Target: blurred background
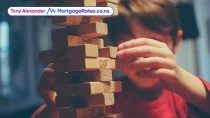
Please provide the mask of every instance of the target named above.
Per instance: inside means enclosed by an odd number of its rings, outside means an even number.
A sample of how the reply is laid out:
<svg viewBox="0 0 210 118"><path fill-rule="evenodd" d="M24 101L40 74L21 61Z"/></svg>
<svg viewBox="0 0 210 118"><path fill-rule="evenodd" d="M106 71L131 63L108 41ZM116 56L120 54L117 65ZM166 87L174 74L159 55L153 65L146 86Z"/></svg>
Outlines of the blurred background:
<svg viewBox="0 0 210 118"><path fill-rule="evenodd" d="M0 3L0 118L30 118L31 115L43 102L37 93L36 88L42 71L48 65L39 63L39 51L47 50L52 48L52 45L50 32L54 28L50 23L49 19L45 18L35 17L12 17L8 15L7 11L8 7L15 6L34 6L34 2L31 0L7 0ZM210 82L210 12L210 0L172 0L176 3L180 13L182 24L182 28L184 31L184 40L177 55L176 55L178 63L184 68L189 71L201 77ZM116 71L113 76L119 76L122 74L120 71ZM105 37L105 45L113 45L108 41Z"/></svg>

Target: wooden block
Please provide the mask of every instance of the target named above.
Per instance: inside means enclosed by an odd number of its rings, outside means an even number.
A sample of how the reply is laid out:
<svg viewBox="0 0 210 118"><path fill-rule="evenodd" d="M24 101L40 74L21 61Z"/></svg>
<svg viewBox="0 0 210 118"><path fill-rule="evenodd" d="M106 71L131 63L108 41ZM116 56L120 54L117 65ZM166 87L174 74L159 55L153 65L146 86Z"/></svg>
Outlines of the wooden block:
<svg viewBox="0 0 210 118"><path fill-rule="evenodd" d="M110 46L108 47L100 48L99 51L99 57L113 58L116 58L117 53L118 49L119 48L115 47Z"/></svg>
<svg viewBox="0 0 210 118"><path fill-rule="evenodd" d="M113 16L101 16L98 18L105 18L109 17L118 16L118 4L117 4L110 2L104 2L100 3L97 3L97 6L100 7L108 7L108 6L113 8L114 12L112 15Z"/></svg>
<svg viewBox="0 0 210 118"><path fill-rule="evenodd" d="M96 0L35 0L35 4L38 6L96 6Z"/></svg>
<svg viewBox="0 0 210 118"><path fill-rule="evenodd" d="M92 70L90 71L82 71L78 72L62 73L55 73L55 78L56 84L62 84L75 83L92 82L101 82L112 81L112 70Z"/></svg>
<svg viewBox="0 0 210 118"><path fill-rule="evenodd" d="M105 114L105 107L86 107L82 108L64 108L59 110L59 118L86 118L99 116Z"/></svg>
<svg viewBox="0 0 210 118"><path fill-rule="evenodd" d="M68 49L66 49L56 50L56 55L55 60L64 59L66 59L76 57L83 57L81 58L90 57L98 57L99 53L98 55L98 46L93 44L86 44L84 45L80 45L76 46L68 47Z"/></svg>
<svg viewBox="0 0 210 118"><path fill-rule="evenodd" d="M79 83L80 82L92 82L90 81L95 82L101 82L112 81L113 77L112 79L112 70L108 70L100 69L99 70L95 70L87 71L79 72L80 74L78 75L82 75L79 77L80 79Z"/></svg>
<svg viewBox="0 0 210 118"><path fill-rule="evenodd" d="M119 0L96 0L96 4L97 3L110 2L116 4L120 3L119 2Z"/></svg>
<svg viewBox="0 0 210 118"><path fill-rule="evenodd" d="M104 69L113 69L114 67L114 65L112 64L114 64L112 60L109 58L104 58L100 57L98 58L99 64L99 68Z"/></svg>
<svg viewBox="0 0 210 118"><path fill-rule="evenodd" d="M65 28L53 30L52 33L57 33L65 35L74 35L79 36L92 38L95 37L104 36L108 34L108 28L106 23L96 22L97 23L84 24L72 26L69 26Z"/></svg>
<svg viewBox="0 0 210 118"><path fill-rule="evenodd" d="M99 67L99 62L97 58L69 58L71 59L58 60L54 62L54 68L55 72L69 72L80 71L93 70L97 70Z"/></svg>
<svg viewBox="0 0 210 118"><path fill-rule="evenodd" d="M114 105L115 102L114 95L113 93L105 93L107 94L103 94L88 96L56 96L55 100L56 102L56 107L62 108L63 107L71 107L75 108L80 107L85 107L89 106L90 107L103 106L107 106Z"/></svg>
<svg viewBox="0 0 210 118"><path fill-rule="evenodd" d="M40 62L49 63L53 61L54 60L55 52L54 50L46 50L48 51L43 51L39 53L39 58Z"/></svg>
<svg viewBox="0 0 210 118"><path fill-rule="evenodd" d="M109 93L105 94L102 94L90 96L89 95L86 99L86 104L89 106L107 106L114 105L115 102L114 95L113 93Z"/></svg>
<svg viewBox="0 0 210 118"><path fill-rule="evenodd" d="M60 16L56 17L51 17L51 21L52 25L61 26L73 26L75 25L86 24L99 22L103 22L104 21L100 18L96 17L80 16Z"/></svg>
<svg viewBox="0 0 210 118"><path fill-rule="evenodd" d="M58 96L73 96L71 95L80 96L87 96L99 94L108 93L117 93L122 91L122 85L120 81L112 81L108 82L89 82L76 84L70 83L72 84L56 84L56 88L55 89L57 93Z"/></svg>
<svg viewBox="0 0 210 118"><path fill-rule="evenodd" d="M80 45L76 46L68 47L68 49L49 50L47 51L40 52L40 61L42 62L46 62L48 63L56 61L54 60L67 59L75 57L79 58L80 56L80 58L91 57L96 57L94 58L98 57L99 53L98 55L98 46L93 44L83 44L85 45Z"/></svg>
<svg viewBox="0 0 210 118"><path fill-rule="evenodd" d="M111 69L114 70L120 70L121 68L121 61L117 59L111 59L112 67Z"/></svg>
<svg viewBox="0 0 210 118"><path fill-rule="evenodd" d="M58 96L72 96L74 94L73 85L74 84L56 84L55 88L55 92L56 91Z"/></svg>
<svg viewBox="0 0 210 118"><path fill-rule="evenodd" d="M89 70L85 71L73 72L69 72L69 78L72 78L72 82L70 83L77 83L92 82L103 82L112 81L112 70L99 69L97 70Z"/></svg>
<svg viewBox="0 0 210 118"><path fill-rule="evenodd" d="M88 99L86 97L76 96L57 96L56 95L55 100L56 107L61 108L69 107L70 108L86 107L87 107L86 101L84 100Z"/></svg>
<svg viewBox="0 0 210 118"><path fill-rule="evenodd" d="M108 114L100 115L93 118L123 118L123 114L119 113L106 113Z"/></svg>
<svg viewBox="0 0 210 118"><path fill-rule="evenodd" d="M58 84L65 84L72 83L73 82L73 78L68 74L70 73L66 73L62 72L64 73L60 72L62 73L55 73L55 83Z"/></svg>
<svg viewBox="0 0 210 118"><path fill-rule="evenodd" d="M121 60L115 59L117 60L113 60L111 61L115 64L112 65L116 65L115 66L113 70L118 70L122 69L122 64Z"/></svg>
<svg viewBox="0 0 210 118"><path fill-rule="evenodd" d="M77 84L74 84L74 88L73 86L74 91L74 95L79 96L84 96L93 95L107 93L117 93L122 91L122 85L120 81L116 82L118 81L112 81L108 82L89 82Z"/></svg>
<svg viewBox="0 0 210 118"><path fill-rule="evenodd" d="M54 62L55 72L73 72L94 70L98 70L98 69L102 70L106 70L111 69L109 70L114 70L118 69L117 66L117 64L116 59L104 58L100 58L100 57L98 58L74 58L59 60L57 60Z"/></svg>
<svg viewBox="0 0 210 118"><path fill-rule="evenodd" d="M93 44L98 46L98 48L102 48L104 47L104 43L103 39L99 39L89 38L82 37L70 35L63 35L60 33L61 34L57 33L52 33L53 48L60 49L61 49L73 46L88 44Z"/></svg>

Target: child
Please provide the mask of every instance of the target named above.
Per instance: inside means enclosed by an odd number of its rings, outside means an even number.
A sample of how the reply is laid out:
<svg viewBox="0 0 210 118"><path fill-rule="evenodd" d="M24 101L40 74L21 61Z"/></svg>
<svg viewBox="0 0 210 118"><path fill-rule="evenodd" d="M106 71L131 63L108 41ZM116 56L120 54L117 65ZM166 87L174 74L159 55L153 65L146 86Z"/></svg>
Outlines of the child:
<svg viewBox="0 0 210 118"><path fill-rule="evenodd" d="M182 37L182 32L180 29L180 24L179 19L175 5L168 0L122 0L120 4L120 15L115 18L109 18L104 22L107 22L109 26L109 38L117 45L119 50L117 56L123 62L122 69L126 75L126 76L120 79L123 84L123 92L115 95L116 100L114 106L107 107L107 111L121 113L123 113L124 118L205 118L210 117L210 97L209 99L210 84L205 81L204 80L193 75L177 65L174 56L180 44ZM47 103L39 108L31 118L58 118L58 111L54 104L55 92L48 90L41 85L45 82L48 82L52 87L53 85L53 64L50 64L48 68L43 73L39 87L39 93Z"/></svg>

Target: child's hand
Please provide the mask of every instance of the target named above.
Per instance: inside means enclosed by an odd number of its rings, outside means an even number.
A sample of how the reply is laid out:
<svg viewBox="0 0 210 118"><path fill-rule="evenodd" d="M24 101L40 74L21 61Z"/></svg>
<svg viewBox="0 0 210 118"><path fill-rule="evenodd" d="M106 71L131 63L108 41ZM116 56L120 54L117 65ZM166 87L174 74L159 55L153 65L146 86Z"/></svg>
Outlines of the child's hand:
<svg viewBox="0 0 210 118"><path fill-rule="evenodd" d="M58 108L56 108L55 101L56 94L55 89L55 84L54 69L53 64L49 64L49 65L44 71L42 74L39 85L38 86L38 92L39 94L45 102L46 104L42 106L33 114L32 118L59 118L58 113Z"/></svg>
<svg viewBox="0 0 210 118"><path fill-rule="evenodd" d="M44 99L46 103L51 105L54 106L55 102L56 91L55 93L54 88L55 90L54 85L55 84L54 69L53 64L49 64L49 65L43 72L41 76L40 82L38 86L38 91L39 95L43 98L43 101Z"/></svg>
<svg viewBox="0 0 210 118"><path fill-rule="evenodd" d="M123 67L125 67L131 70L135 70L136 74L134 75L139 77L136 78L145 78L154 79L158 78L166 89L173 89L173 86L174 82L178 82L179 74L179 67L176 63L174 56L170 49L169 49L165 43L160 42L156 40L144 38L139 38L141 39L137 39L129 41L128 41L119 45L118 49L119 49L118 55L116 56L123 61ZM129 71L127 71L128 76L129 75ZM135 76L133 80L136 80Z"/></svg>

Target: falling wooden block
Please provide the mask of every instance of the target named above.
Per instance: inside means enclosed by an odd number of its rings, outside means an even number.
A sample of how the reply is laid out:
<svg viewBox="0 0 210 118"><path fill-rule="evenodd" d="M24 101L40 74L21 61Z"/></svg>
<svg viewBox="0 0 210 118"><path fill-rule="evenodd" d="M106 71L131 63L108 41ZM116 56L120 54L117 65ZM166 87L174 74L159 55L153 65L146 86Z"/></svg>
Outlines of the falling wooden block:
<svg viewBox="0 0 210 118"><path fill-rule="evenodd" d="M69 26L65 28L53 30L52 33L56 33L55 34L57 33L65 35L75 35L79 36L92 38L95 37L104 36L108 34L108 28L106 23L96 22L97 23L84 24L72 26Z"/></svg>
<svg viewBox="0 0 210 118"><path fill-rule="evenodd" d="M96 4L97 3L110 2L111 3L118 4L120 2L117 0L96 0Z"/></svg>
<svg viewBox="0 0 210 118"><path fill-rule="evenodd" d="M58 60L54 62L54 68L55 72L69 72L80 71L93 70L97 70L99 67L99 62L97 58L72 58L68 59Z"/></svg>
<svg viewBox="0 0 210 118"><path fill-rule="evenodd" d="M57 17L58 16L54 17L51 17L51 21L52 25L61 26L70 26L84 24L94 23L98 22L102 22L104 21L100 18L95 17L81 16L61 16Z"/></svg>
<svg viewBox="0 0 210 118"><path fill-rule="evenodd" d="M70 35L62 35L62 33L52 33L53 48L60 49L69 47L74 46L88 44L93 44L98 46L98 48L102 48L104 47L104 43L103 39L99 39L89 38L76 36Z"/></svg>
<svg viewBox="0 0 210 118"><path fill-rule="evenodd" d="M118 49L119 48L115 47L110 46L108 47L100 48L99 51L99 57L113 58L116 58L117 53Z"/></svg>
<svg viewBox="0 0 210 118"><path fill-rule="evenodd" d="M123 114L119 113L106 113L108 114L100 115L93 118L123 118Z"/></svg>
<svg viewBox="0 0 210 118"><path fill-rule="evenodd" d="M89 82L77 84L72 85L75 87L73 87L74 95L79 96L84 96L93 95L107 93L117 93L122 91L122 85L120 81L112 81L108 82ZM70 86L72 86L71 84Z"/></svg>
<svg viewBox="0 0 210 118"><path fill-rule="evenodd" d="M63 108L59 110L59 118L86 118L100 116L104 114L105 114L105 107L85 107L83 108Z"/></svg>
<svg viewBox="0 0 210 118"><path fill-rule="evenodd" d="M96 6L96 0L35 0L35 4L38 6Z"/></svg>
<svg viewBox="0 0 210 118"><path fill-rule="evenodd" d="M103 2L101 3L97 3L97 6L100 7L112 7L114 11L112 15L110 16L99 16L99 18L105 18L109 17L118 16L118 4L110 2Z"/></svg>
<svg viewBox="0 0 210 118"><path fill-rule="evenodd" d="M113 93L105 93L107 94L103 94L88 96L56 96L55 100L56 106L57 107L61 108L68 107L72 108L83 107L88 107L86 106L92 107L107 106L114 105L115 102L114 95Z"/></svg>

